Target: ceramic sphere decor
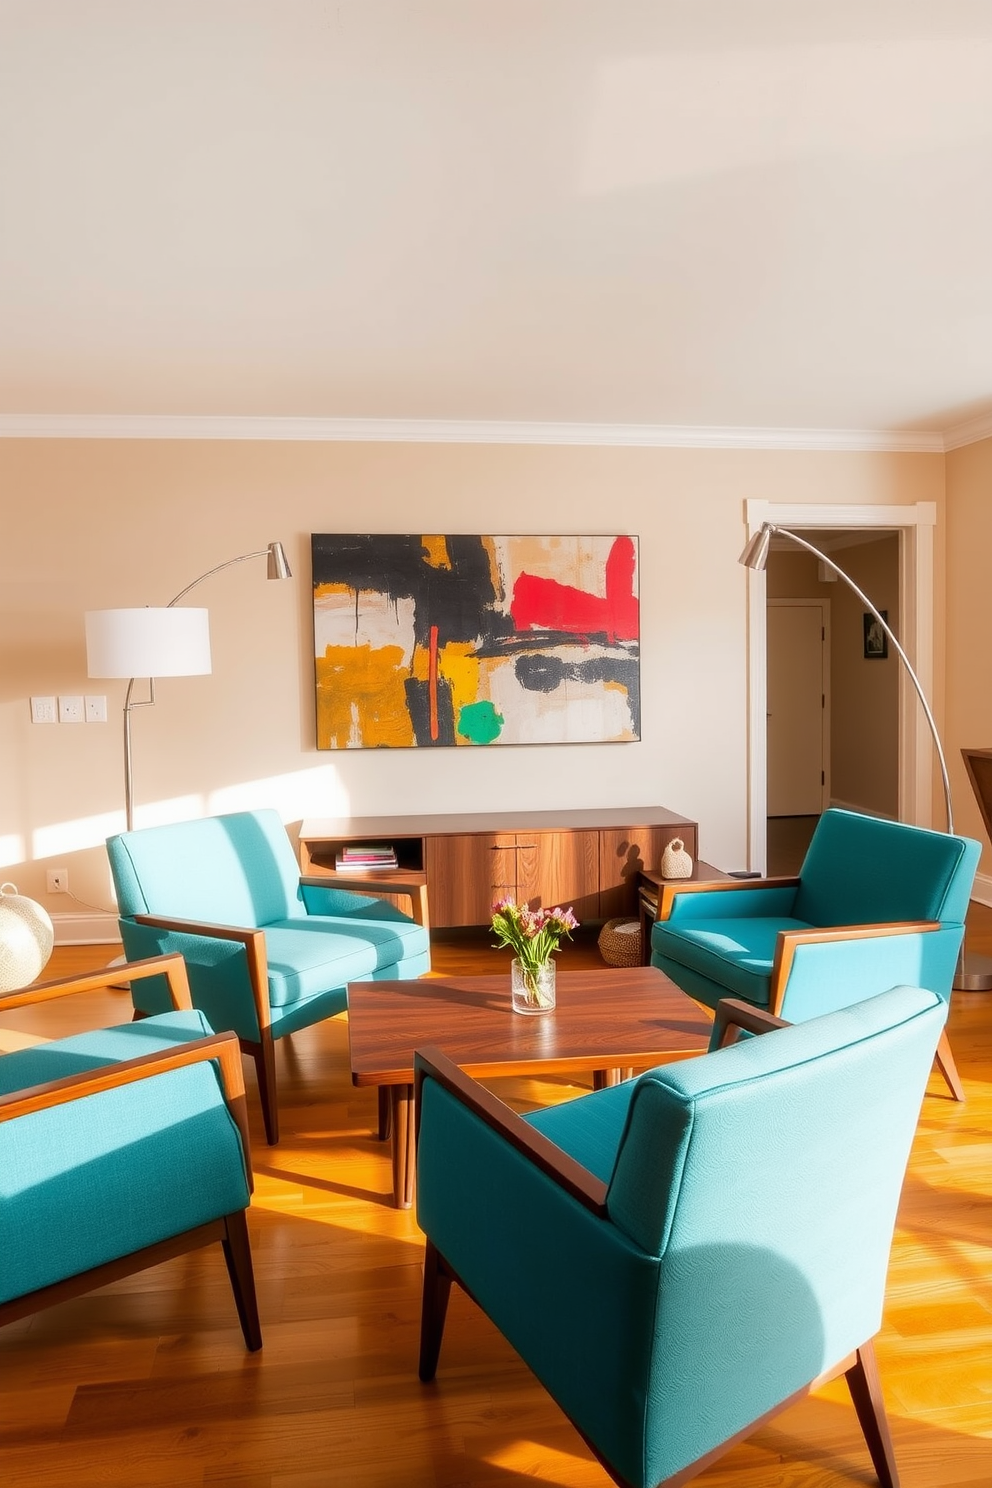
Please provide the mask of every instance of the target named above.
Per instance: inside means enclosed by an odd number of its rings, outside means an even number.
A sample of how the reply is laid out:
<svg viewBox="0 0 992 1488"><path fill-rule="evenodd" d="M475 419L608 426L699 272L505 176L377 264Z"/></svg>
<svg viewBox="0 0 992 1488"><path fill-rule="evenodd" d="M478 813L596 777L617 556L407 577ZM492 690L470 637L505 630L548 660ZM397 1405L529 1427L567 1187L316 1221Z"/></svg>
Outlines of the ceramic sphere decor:
<svg viewBox="0 0 992 1488"><path fill-rule="evenodd" d="M50 917L41 905L19 893L13 882L0 883L0 992L12 991L28 985L38 977L50 958L54 944L54 929Z"/></svg>

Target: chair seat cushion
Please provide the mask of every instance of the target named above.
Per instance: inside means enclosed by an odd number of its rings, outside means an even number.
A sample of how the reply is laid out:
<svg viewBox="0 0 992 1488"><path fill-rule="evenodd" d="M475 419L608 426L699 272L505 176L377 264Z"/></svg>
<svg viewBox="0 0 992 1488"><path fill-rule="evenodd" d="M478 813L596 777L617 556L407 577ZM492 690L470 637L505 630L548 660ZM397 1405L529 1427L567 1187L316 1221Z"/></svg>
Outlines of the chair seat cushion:
<svg viewBox="0 0 992 1488"><path fill-rule="evenodd" d="M523 1119L548 1138L601 1181L608 1183L612 1174L635 1082L625 1082L558 1105L526 1114Z"/></svg>
<svg viewBox="0 0 992 1488"><path fill-rule="evenodd" d="M398 912L382 914L392 907L381 904L362 916L318 916L273 922L264 926L268 963L270 998L273 1007L282 1007L354 981L364 979L428 949L427 931Z"/></svg>
<svg viewBox="0 0 992 1488"><path fill-rule="evenodd" d="M225 1104L214 1062L201 1062L20 1116L0 1125L0 1302L29 1293L247 1207L249 1195L239 1131ZM10 1093L180 1044L212 1032L197 1011L168 1014L11 1053L0 1058L0 1089Z"/></svg>
<svg viewBox="0 0 992 1488"><path fill-rule="evenodd" d="M45 1083L156 1052L166 1048L210 1035L215 1031L201 1012L190 1010L158 1015L127 1024L90 1031L63 1039L36 1045L0 1056L0 1094L8 1095Z"/></svg>
<svg viewBox="0 0 992 1488"><path fill-rule="evenodd" d="M783 930L800 930L810 928L806 922L786 917L694 920L655 923L652 933L652 951L665 959L686 967L727 989L727 995L738 996L758 1005L767 1005L771 972L778 935Z"/></svg>

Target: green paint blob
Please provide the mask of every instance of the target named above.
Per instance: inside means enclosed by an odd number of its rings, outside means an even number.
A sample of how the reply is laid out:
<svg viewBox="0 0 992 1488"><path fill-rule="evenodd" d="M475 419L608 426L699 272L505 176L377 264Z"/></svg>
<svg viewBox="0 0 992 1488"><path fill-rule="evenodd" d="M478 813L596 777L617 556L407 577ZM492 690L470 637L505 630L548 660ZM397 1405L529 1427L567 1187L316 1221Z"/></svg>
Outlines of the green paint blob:
<svg viewBox="0 0 992 1488"><path fill-rule="evenodd" d="M476 744L487 744L493 742L500 734L504 720L490 701L481 701L466 705L459 712L457 729L460 735Z"/></svg>

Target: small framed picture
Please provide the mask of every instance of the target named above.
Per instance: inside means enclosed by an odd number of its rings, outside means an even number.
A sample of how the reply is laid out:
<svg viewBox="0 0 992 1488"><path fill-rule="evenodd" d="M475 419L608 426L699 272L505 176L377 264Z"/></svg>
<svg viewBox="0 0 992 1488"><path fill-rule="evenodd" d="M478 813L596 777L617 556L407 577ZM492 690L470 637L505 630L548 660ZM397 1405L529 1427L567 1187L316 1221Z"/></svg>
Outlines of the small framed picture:
<svg viewBox="0 0 992 1488"><path fill-rule="evenodd" d="M888 640L886 632L875 616L869 612L863 612L863 653L864 659L885 659L888 655ZM880 610L879 613L887 623L888 620L888 610Z"/></svg>

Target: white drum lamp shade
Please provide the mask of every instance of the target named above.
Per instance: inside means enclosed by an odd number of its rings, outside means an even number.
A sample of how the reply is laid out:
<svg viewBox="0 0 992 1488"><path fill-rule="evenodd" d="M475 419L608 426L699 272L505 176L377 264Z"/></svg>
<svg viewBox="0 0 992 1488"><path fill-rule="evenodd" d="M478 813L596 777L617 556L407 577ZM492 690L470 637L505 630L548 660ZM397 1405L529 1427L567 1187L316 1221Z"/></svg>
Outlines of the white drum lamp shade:
<svg viewBox="0 0 992 1488"><path fill-rule="evenodd" d="M155 678L203 675L211 673L208 611L204 608L192 608L178 605L188 593L206 580L228 568L256 558L266 558L268 579L282 580L293 577L281 542L270 542L266 548L238 555L209 569L179 591L166 606L92 611L85 613L87 668L89 678L128 678L123 710L125 813L127 831L134 827L131 744L131 713L136 708L155 704ZM148 679L148 697L137 701L133 696L136 679Z"/></svg>
<svg viewBox="0 0 992 1488"><path fill-rule="evenodd" d="M144 607L86 612L85 620L88 676L92 678L148 678L210 674L209 611L205 608Z"/></svg>

